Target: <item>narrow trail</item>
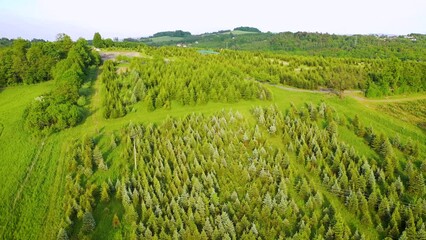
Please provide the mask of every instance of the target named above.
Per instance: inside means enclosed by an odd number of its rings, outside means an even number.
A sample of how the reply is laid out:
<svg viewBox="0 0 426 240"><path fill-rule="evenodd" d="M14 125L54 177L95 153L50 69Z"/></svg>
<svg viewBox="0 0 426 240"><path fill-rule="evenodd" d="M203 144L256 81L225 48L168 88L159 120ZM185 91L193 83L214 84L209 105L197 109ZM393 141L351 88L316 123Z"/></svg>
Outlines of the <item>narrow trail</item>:
<svg viewBox="0 0 426 240"><path fill-rule="evenodd" d="M325 94L334 93L333 91L329 89L317 90L301 89L299 88L289 87L281 85L276 85L274 84L264 83L270 86L272 86L286 91L297 92L314 93L318 93Z"/></svg>
<svg viewBox="0 0 426 240"><path fill-rule="evenodd" d="M100 55L103 61L108 60L113 60L119 56L134 57L139 57L140 55L140 53L139 52L131 51L108 51L102 52L101 50Z"/></svg>
<svg viewBox="0 0 426 240"><path fill-rule="evenodd" d="M86 98L90 98L90 101L87 107L90 113L85 120L85 122L81 125L86 129L93 129L97 134L99 131L99 120L101 112L100 113L102 101L100 91L100 86L99 75L101 70L99 69L98 68L94 74L93 72L94 76L90 81L91 81L90 86L92 93Z"/></svg>
<svg viewBox="0 0 426 240"><path fill-rule="evenodd" d="M4 126L0 121L0 138L2 134L3 132Z"/></svg>
<svg viewBox="0 0 426 240"><path fill-rule="evenodd" d="M357 95L359 94L363 94L361 90L346 90L343 92L343 96L352 98L360 102L371 103L388 103L405 102L410 101L421 100L426 99L426 94L421 96L409 96L405 97L395 98L390 97L390 98L375 99L371 99L361 96ZM300 88L286 87L287 86L268 84L267 82L267 85L275 87L286 91L297 92L311 93L330 94L335 94L334 90L328 89L318 90L298 89Z"/></svg>
<svg viewBox="0 0 426 240"><path fill-rule="evenodd" d="M97 131L99 130L98 126L99 122L99 117L101 106L101 100L99 92L100 92L100 88L98 79L96 78L93 83L93 87L95 91L95 94L94 94L92 99L91 110L93 114L92 117L92 121L96 132Z"/></svg>
<svg viewBox="0 0 426 240"><path fill-rule="evenodd" d="M404 97L400 98L378 99L370 99L363 97L352 95L346 95L356 100L361 102L376 103L393 103L404 102L420 100L426 99L426 95L420 96Z"/></svg>
<svg viewBox="0 0 426 240"><path fill-rule="evenodd" d="M45 145L45 141L47 138L46 136L41 142L39 147L38 147L37 151L32 160L31 165L27 168L24 180L23 181L20 185L15 195L15 197L13 201L12 208L11 212L14 212L15 208L17 202L20 198L23 190L26 185L26 183L31 175L32 172L35 165L38 161L40 154L42 151Z"/></svg>

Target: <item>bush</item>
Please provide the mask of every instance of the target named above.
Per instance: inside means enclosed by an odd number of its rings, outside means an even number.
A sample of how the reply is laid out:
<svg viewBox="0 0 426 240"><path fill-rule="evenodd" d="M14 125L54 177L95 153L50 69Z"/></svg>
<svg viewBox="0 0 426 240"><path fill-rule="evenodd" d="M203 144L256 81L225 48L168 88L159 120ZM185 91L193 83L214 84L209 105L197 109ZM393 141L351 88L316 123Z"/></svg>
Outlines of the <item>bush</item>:
<svg viewBox="0 0 426 240"><path fill-rule="evenodd" d="M62 60L53 68L52 73L57 84L56 88L51 92L43 96L36 98L27 108L24 113L24 122L26 127L33 132L37 134L46 134L77 125L82 120L83 115L80 107L86 105L86 100L84 96L80 96L79 91L86 75L87 70L90 65L99 63L99 55L94 55L87 46L87 42L83 39L79 39L71 48L66 59Z"/></svg>
<svg viewBox="0 0 426 240"><path fill-rule="evenodd" d="M47 95L38 98L30 104L28 108L24 111L24 121L25 127L32 131L36 133L40 133L44 134L59 131L63 129L77 125L81 121L82 117L82 113L81 108L67 101L63 101L62 97L59 99L51 95Z"/></svg>
<svg viewBox="0 0 426 240"><path fill-rule="evenodd" d="M81 106L81 107L85 105L86 105L86 100L85 96L80 96L78 100L77 101L77 105Z"/></svg>

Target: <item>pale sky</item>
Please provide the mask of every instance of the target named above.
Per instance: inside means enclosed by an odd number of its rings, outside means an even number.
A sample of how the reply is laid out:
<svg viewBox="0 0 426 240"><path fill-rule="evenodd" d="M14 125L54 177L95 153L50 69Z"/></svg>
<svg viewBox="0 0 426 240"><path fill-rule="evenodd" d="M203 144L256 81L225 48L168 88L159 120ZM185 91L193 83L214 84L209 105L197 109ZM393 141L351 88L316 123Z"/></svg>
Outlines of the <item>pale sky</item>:
<svg viewBox="0 0 426 240"><path fill-rule="evenodd" d="M138 37L149 36L159 31L176 30L182 30L189 31L194 34L230 29L240 26L249 26L256 27L265 32L304 31L343 34L369 34L374 33L393 34L426 33L426 0L291 0L261 0L257 1L249 0L219 0L209 1L197 0L115 0L0 0L0 37L14 38L21 37L26 39L39 38L54 40L57 33L65 33L71 36L74 40L81 36L90 40L95 32L100 32L103 38L112 37Z"/></svg>

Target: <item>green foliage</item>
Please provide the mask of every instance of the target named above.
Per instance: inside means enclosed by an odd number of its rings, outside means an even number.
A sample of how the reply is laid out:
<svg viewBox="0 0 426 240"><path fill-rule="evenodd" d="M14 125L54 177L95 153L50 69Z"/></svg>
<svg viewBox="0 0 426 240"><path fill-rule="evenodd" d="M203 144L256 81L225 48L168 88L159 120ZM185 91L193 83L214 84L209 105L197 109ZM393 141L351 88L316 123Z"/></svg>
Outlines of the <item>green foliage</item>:
<svg viewBox="0 0 426 240"><path fill-rule="evenodd" d="M68 240L69 238L65 229L61 228L57 236L57 240Z"/></svg>
<svg viewBox="0 0 426 240"><path fill-rule="evenodd" d="M119 63L105 63L103 73L118 82L95 82L92 96L79 87L88 73L86 65L95 63L100 59L88 53L83 40L78 48L72 42L68 49L70 59L60 63L51 74L56 81L2 89L0 96L0 158L4 167L0 168L2 187L0 191L0 226L0 236L6 239L72 238L115 239L159 238L164 239L277 239L281 238L304 239L416 239L425 236L425 158L424 133L411 120L399 121L410 112L421 121L422 101L388 104L407 110L392 117L382 113L382 103L369 102L368 108L351 98L339 99L331 95L287 91L253 81L281 82L280 71L291 66L290 75L305 76L291 83L315 87L308 76L330 71L334 81L324 81L316 86L332 86L337 76L356 74L356 65L364 69L360 77L383 79L374 83L385 94L397 93L398 84L391 80L396 76L400 80L404 70L398 68L399 62L387 68L388 61L325 59L326 65L313 65L311 57L302 58L275 54L222 51L217 55L202 56L194 50L171 48L144 48L143 58L137 60L121 59ZM26 105L32 105L26 112L47 131L70 125L72 108L82 109L78 105L85 105L87 118L82 125L38 139L23 130L21 117ZM115 103L111 108L126 112L125 118L103 120L100 100L108 83ZM263 97L274 94L274 106L249 108L253 105L270 105L246 89L242 91L240 83L248 83L268 89ZM86 211L92 213L93 231L83 232ZM54 43L55 48L67 49L67 39L64 35L60 43ZM377 71L400 73L375 76L365 73ZM154 112L147 112L147 97L151 100ZM203 67L190 61L198 58ZM80 102L83 91L87 105ZM356 87L362 87L363 80L356 83ZM36 47L33 56L40 56ZM205 114L191 114L197 110ZM175 117L164 120L168 114ZM410 80L417 84L417 77ZM417 89L412 85L408 91ZM254 97L245 99L245 94ZM228 84L234 80L239 84Z"/></svg>
<svg viewBox="0 0 426 240"><path fill-rule="evenodd" d="M304 201L300 202L298 187L293 187L300 177L308 185L307 181L301 174L293 179L293 171L289 165L281 162L283 153L274 146L262 141L269 133L259 130L258 125L254 128L238 113L223 111L209 117L197 114L192 114L180 120L169 118L160 125L147 125L131 124L121 131L121 144L116 149L126 162L133 162L134 152L137 154L138 168L128 165L131 169L123 168L115 186L116 192L116 201L120 201L124 211L121 223L115 213L112 222L114 227L122 226L119 230L124 238L131 239L139 232L146 238L153 237L169 238L173 236L201 239L223 238L232 239L240 238L246 235L268 239L288 236L311 236L306 218L314 215L318 217L311 220L309 224L316 225L321 224L328 228L335 229L337 234L347 237L353 235L344 221L319 223L326 216L336 217L334 212L326 212L321 210L330 206L319 193L308 188L303 194L304 199L317 207L305 207ZM92 179L96 179L99 172L95 170L85 183L77 181L82 177L78 167L68 173L75 185L69 189L65 198L84 209L86 192L90 190ZM87 140L82 139L69 149L79 165L83 164L80 159L91 154L77 149L97 149ZM282 126L283 122L271 116L281 117L276 108L272 107L267 110L265 123ZM100 200L89 201L91 208L96 208L102 203L102 196ZM79 215L67 214L73 222ZM246 133L249 137L243 145L241 141ZM130 135L137 142L135 151ZM76 197L75 191L79 191L82 197ZM171 139L169 135L177 136ZM242 189L237 186L247 186Z"/></svg>
<svg viewBox="0 0 426 240"><path fill-rule="evenodd" d="M102 39L101 35L98 33L100 32L96 32L93 37L93 46L97 48L101 48L104 47L104 41Z"/></svg>
<svg viewBox="0 0 426 240"><path fill-rule="evenodd" d="M82 225L81 230L84 234L88 234L94 231L95 227L96 227L96 223L91 212L85 212L82 219Z"/></svg>
<svg viewBox="0 0 426 240"><path fill-rule="evenodd" d="M262 32L258 29L253 27L238 27L233 29L235 30L233 31L241 31L252 32L258 33Z"/></svg>
<svg viewBox="0 0 426 240"><path fill-rule="evenodd" d="M401 119L408 123L414 123L422 129L426 130L426 100L418 100L414 101L395 103L381 104L380 109L390 115L396 118ZM401 143L395 143L400 144Z"/></svg>
<svg viewBox="0 0 426 240"><path fill-rule="evenodd" d="M28 106L24 113L25 127L36 134L46 134L57 131L77 125L83 119L83 112L81 106L85 104L84 97L79 95L79 89L85 79L85 75L89 66L96 63L96 59L88 47L86 40L80 39L70 48L67 58L59 62L52 70L57 86L52 92L38 97L32 102Z"/></svg>
<svg viewBox="0 0 426 240"><path fill-rule="evenodd" d="M175 31L171 31L159 32L154 34L153 37L161 37L165 36L174 37L186 37L191 36L191 34L190 32L186 32L181 30L177 30Z"/></svg>
<svg viewBox="0 0 426 240"><path fill-rule="evenodd" d="M250 79L239 69L232 65L228 56L212 56L199 59L199 54L193 51L181 51L175 48L153 50L153 54L162 56L151 59L142 59L136 58L131 61L130 67L118 75L114 61L105 61L102 76L106 92L104 99L104 117L109 118L122 117L132 110L132 105L140 101L145 101L148 112L163 108L170 108L171 101L176 101L182 105L200 105L208 103L209 101L234 103L243 100L259 99L268 100L272 98L270 92L262 85ZM180 56L174 60L164 59L167 55Z"/></svg>
<svg viewBox="0 0 426 240"><path fill-rule="evenodd" d="M82 110L77 106L70 103L66 101L59 101L50 95L45 96L41 96L31 103L27 109L24 114L25 122L25 126L32 131L39 132L44 134L46 133L59 131L66 128L74 126L81 121L82 117Z"/></svg>
<svg viewBox="0 0 426 240"><path fill-rule="evenodd" d="M227 30L197 35L187 35L178 41L190 45L195 43L197 47L212 48L218 49L223 48L229 48L238 50L270 51L309 56L351 58L372 58L376 59L395 58L404 61L408 60L419 61L425 61L425 52L426 36L423 34L410 34L406 36L402 36L392 37L384 35L380 36L376 35L340 35L324 33L295 32L267 33L261 33L258 29L249 27L242 27L233 29L237 32L252 34L228 34L232 31ZM176 45L176 41L169 41L155 42L148 38L134 39L134 41L142 41L155 46Z"/></svg>
<svg viewBox="0 0 426 240"><path fill-rule="evenodd" d="M21 39L14 40L12 45L4 48L0 49L0 87L19 84L32 84L53 79L52 78L52 70L58 62L66 57L72 43L71 39L65 35L61 35L56 42L33 41L31 42Z"/></svg>
<svg viewBox="0 0 426 240"><path fill-rule="evenodd" d="M2 37L0 40L0 47L4 47L12 45L13 41L13 39L7 39L9 38Z"/></svg>
<svg viewBox="0 0 426 240"><path fill-rule="evenodd" d="M368 130L368 135L373 136L371 147L380 154L384 161L377 163L371 160L367 160L344 143L339 141L335 131L337 127L333 120L329 120L328 124L325 129L322 129L305 117L305 111L293 108L284 119L285 125L282 132L284 133L283 139L286 139L296 145L296 151L298 155L298 160L304 162L304 166L312 173L323 175L323 185L342 200L344 200L348 210L356 216L360 216L364 223L370 224L379 223L387 228L383 232L397 239L402 233L402 211L397 206L402 205L409 207L410 205L401 199L414 199L412 205L425 197L425 182L422 174L415 170L413 164L407 165L407 171L398 171L398 167L394 158L393 147L387 138L382 134L378 135L372 130ZM256 118L267 129L273 121L263 121L271 117L267 110L256 108L254 112ZM342 239L347 239L343 229L338 220L332 231L328 231L327 235ZM357 116L352 123L358 128L363 125ZM323 102L318 108L319 113L326 107ZM423 220L422 212L415 217ZM380 191L382 195L378 198L376 191ZM380 218L371 219L370 214ZM402 183L401 178L410 180ZM378 172L376 180L373 172ZM396 181L394 173L399 175ZM408 187L409 191L403 191ZM371 207L368 211L368 203ZM364 211L359 211L360 207ZM335 115L330 117L334 119Z"/></svg>

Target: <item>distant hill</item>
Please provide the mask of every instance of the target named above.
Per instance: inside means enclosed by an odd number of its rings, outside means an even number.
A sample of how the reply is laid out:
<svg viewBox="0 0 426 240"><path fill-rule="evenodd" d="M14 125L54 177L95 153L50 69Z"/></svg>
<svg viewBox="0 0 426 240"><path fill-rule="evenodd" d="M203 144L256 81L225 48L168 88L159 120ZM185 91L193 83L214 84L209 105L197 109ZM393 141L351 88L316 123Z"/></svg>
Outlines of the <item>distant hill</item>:
<svg viewBox="0 0 426 240"><path fill-rule="evenodd" d="M239 31L252 32L260 33L262 32L258 29L253 27L246 27L248 26L244 27L243 26L241 27L234 28L234 31L238 31L239 29Z"/></svg>
<svg viewBox="0 0 426 240"><path fill-rule="evenodd" d="M152 46L159 46L176 45L201 48L224 49L262 51L287 52L302 55L314 55L326 57L342 57L371 58L381 58L394 57L404 60L426 61L426 36L421 34L412 34L404 36L376 35L341 35L325 33L311 32L283 32L279 33L263 32L256 28L252 27L238 27L231 30L225 30L197 35L184 34L185 32L179 31L158 33L149 38L142 38L141 41Z"/></svg>
<svg viewBox="0 0 426 240"><path fill-rule="evenodd" d="M175 30L177 31L169 31L159 32L154 34L153 37L162 37L166 36L171 37L187 37L193 35L189 32L188 32L180 30Z"/></svg>

